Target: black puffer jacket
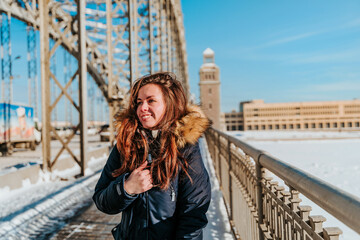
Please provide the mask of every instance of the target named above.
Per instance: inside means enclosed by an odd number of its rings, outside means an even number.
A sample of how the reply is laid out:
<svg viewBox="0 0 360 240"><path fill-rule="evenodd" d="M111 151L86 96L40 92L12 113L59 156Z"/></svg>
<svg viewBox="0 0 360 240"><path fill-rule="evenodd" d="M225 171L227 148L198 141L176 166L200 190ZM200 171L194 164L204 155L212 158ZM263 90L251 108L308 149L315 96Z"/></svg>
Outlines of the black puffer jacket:
<svg viewBox="0 0 360 240"><path fill-rule="evenodd" d="M189 167L188 172L193 182L184 174L180 171L179 175L171 182L171 186L166 190L162 190L156 187L146 192L131 197L124 189L124 181L129 173L126 173L116 178L112 177L111 173L120 167L120 160L121 156L116 147L113 148L99 180L95 188L95 192L93 199L100 211L109 214L113 214L122 213L121 222L118 226L113 229L113 234L116 239L162 240L163 239L202 239L202 229L207 225L207 220L206 213L210 204L211 194L211 188L208 174L204 166L200 152L199 145L197 141L200 136L208 125L208 121L199 114L193 113L182 119L177 130L178 138L177 144L182 156L189 162Z"/></svg>

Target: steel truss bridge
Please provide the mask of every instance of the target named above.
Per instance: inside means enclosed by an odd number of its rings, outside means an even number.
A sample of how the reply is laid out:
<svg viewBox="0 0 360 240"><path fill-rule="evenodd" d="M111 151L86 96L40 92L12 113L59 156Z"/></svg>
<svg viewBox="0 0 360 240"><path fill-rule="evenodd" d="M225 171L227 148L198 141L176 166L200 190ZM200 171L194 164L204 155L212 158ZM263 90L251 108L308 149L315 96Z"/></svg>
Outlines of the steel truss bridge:
<svg viewBox="0 0 360 240"><path fill-rule="evenodd" d="M88 111L94 111L94 91L98 92L108 108L108 119L113 119L114 113L126 103L129 89L134 80L143 75L160 71L171 71L176 73L189 95L186 48L180 0L88 0L84 1L56 0L0 0L1 66L1 101L12 102L13 61L11 39L11 23L14 18L26 23L27 40L27 71L29 86L29 104L34 107L36 117L40 116L38 102L39 98L37 76L41 76L41 105L43 160L43 167L51 172L55 163L66 150L81 168L81 175L85 174L87 154L87 123ZM211 130L205 135L224 197L232 229L237 239L307 239L334 240L339 238L341 230L337 228L323 228L324 216L311 216L311 206L301 206L300 194L303 194L360 234L360 199L335 188L306 173L251 147L216 130ZM56 108L65 101L68 107L64 114L71 117L74 110L77 114L74 132L67 138L60 137L51 122L58 113ZM78 130L80 134L80 157L67 146ZM51 136L61 142L62 148L51 158ZM63 51L63 72L59 73L56 55ZM267 175L268 170L285 182L287 186L282 186ZM41 74L37 73L38 44L40 51L40 66ZM109 121L110 132L113 132L112 121ZM114 138L110 133L110 143ZM74 84L77 87L74 94Z"/></svg>
<svg viewBox="0 0 360 240"><path fill-rule="evenodd" d="M41 83L42 135L44 165L50 170L65 149L81 167L81 175L84 175L86 152L87 113L88 109L87 80L88 75L92 78L108 104L109 110L109 119L111 119L118 108L125 103L128 90L134 80L143 75L160 71L173 71L182 82L187 92L189 88L188 80L184 33L180 0L96 0L78 1L60 0L56 1L44 0L37 1L1 0L0 5L1 16L2 82L3 101L12 100L12 66L10 26L12 17L27 23L28 63L28 74L29 82L32 87L29 91L29 103L35 107L35 115L38 110L37 102L36 61L36 41L35 30L40 32ZM51 115L57 115L56 108L62 98L67 99L71 106L76 109L79 121L70 137L66 140L62 139L51 124ZM56 73L56 61L55 54L61 48L66 51L64 69L67 78L65 83L61 82ZM67 146L78 129L80 131L81 145L80 158ZM50 138L52 134L63 144L63 148L57 153L55 159L51 159ZM78 93L76 98L72 96L70 87L74 81L78 81ZM75 69L69 70L74 66L71 62L71 56L75 60ZM110 120L110 133L114 129ZM114 141L111 135L110 143Z"/></svg>

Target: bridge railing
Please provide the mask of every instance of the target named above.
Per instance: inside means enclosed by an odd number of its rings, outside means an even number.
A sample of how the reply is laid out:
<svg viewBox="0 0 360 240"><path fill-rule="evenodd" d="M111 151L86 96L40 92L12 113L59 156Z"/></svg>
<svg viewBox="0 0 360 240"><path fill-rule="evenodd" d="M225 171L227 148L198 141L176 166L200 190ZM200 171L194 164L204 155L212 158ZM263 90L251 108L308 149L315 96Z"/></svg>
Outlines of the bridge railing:
<svg viewBox="0 0 360 240"><path fill-rule="evenodd" d="M209 151L213 160L215 171L219 181L230 220L232 229L238 239L248 240L253 239L282 239L337 240L342 232L338 227L331 227L323 228L322 223L326 220L322 215L311 216L311 206L304 206L300 205L301 200L299 195L302 194L355 231L360 234L360 199L337 188L306 172L280 160L263 151L258 150L240 140L214 129L210 129L205 133ZM270 172L285 183L285 185L280 184L272 178Z"/></svg>

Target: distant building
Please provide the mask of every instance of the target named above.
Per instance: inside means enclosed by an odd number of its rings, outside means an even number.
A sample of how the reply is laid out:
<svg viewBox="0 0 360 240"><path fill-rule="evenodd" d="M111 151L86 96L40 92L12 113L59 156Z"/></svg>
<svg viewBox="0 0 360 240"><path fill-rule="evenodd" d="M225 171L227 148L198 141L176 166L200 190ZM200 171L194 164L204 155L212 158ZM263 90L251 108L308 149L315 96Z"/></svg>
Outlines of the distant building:
<svg viewBox="0 0 360 240"><path fill-rule="evenodd" d="M239 130L322 130L341 129L360 130L360 99L354 99L356 100L334 101L309 102L275 103L266 103L262 100L254 100L240 103L239 112L235 112L225 113L225 120L226 130L230 131Z"/></svg>
<svg viewBox="0 0 360 240"><path fill-rule="evenodd" d="M225 117L225 122L226 130L229 131L244 130L244 124L243 113L241 112L236 112L234 109L232 112L228 113L224 113Z"/></svg>
<svg viewBox="0 0 360 240"><path fill-rule="evenodd" d="M199 72L200 78L199 87L200 85L200 98L201 106L205 114L213 123L213 127L217 129L222 130L221 124L220 97L220 78L219 67L215 65L214 55L214 51L208 48L203 52L203 63L201 67Z"/></svg>

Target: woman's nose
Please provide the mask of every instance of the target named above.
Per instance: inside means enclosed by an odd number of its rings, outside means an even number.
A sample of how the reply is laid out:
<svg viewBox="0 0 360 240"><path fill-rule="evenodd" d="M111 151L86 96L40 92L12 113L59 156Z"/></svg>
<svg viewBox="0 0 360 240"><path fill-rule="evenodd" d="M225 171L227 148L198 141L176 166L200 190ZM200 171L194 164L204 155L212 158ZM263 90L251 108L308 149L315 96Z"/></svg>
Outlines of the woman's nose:
<svg viewBox="0 0 360 240"><path fill-rule="evenodd" d="M148 103L145 101L144 101L141 106L141 111L147 111L148 109Z"/></svg>

